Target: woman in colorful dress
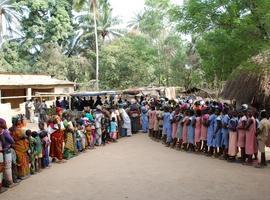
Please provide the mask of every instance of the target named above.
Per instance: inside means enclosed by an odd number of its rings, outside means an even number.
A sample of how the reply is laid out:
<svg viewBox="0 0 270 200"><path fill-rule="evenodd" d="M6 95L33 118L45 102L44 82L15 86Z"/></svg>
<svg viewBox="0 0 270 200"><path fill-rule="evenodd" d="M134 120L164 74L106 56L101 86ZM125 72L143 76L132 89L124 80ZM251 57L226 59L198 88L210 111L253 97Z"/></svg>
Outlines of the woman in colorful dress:
<svg viewBox="0 0 270 200"><path fill-rule="evenodd" d="M29 162L29 158L27 154L27 153L29 149L29 143L26 136L24 128L21 128L25 126L23 117L21 116L18 117L13 119L13 125L11 129L10 128L10 132L15 142L12 146L14 149L15 150L18 162L18 169L17 167L18 178L23 179L28 178L30 173Z"/></svg>
<svg viewBox="0 0 270 200"><path fill-rule="evenodd" d="M50 136L51 141L50 150L50 157L52 157L55 162L56 158L58 163L63 163L63 155L64 131L64 127L63 122L62 122L60 117L59 116L55 116L53 121L53 125L51 133L51 138Z"/></svg>
<svg viewBox="0 0 270 200"><path fill-rule="evenodd" d="M64 157L65 159L69 159L73 157L75 154L74 137L74 128L73 124L71 120L72 117L69 113L68 115L67 113L66 118L63 123L65 128L65 142L64 153Z"/></svg>

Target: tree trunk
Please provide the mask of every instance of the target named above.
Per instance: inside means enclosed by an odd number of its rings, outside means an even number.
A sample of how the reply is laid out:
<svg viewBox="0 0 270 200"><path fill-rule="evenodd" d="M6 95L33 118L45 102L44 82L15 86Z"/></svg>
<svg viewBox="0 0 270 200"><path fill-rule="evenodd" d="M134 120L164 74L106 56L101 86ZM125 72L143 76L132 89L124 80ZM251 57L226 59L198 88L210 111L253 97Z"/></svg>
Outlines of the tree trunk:
<svg viewBox="0 0 270 200"><path fill-rule="evenodd" d="M97 18L96 14L97 16L96 9L96 4L94 4L93 7L94 23L95 34L95 38L96 54L96 90L99 90L99 51L98 40L97 25L97 19L95 18ZM89 0L89 5L91 6L91 2L93 1ZM91 9L91 7L89 8Z"/></svg>

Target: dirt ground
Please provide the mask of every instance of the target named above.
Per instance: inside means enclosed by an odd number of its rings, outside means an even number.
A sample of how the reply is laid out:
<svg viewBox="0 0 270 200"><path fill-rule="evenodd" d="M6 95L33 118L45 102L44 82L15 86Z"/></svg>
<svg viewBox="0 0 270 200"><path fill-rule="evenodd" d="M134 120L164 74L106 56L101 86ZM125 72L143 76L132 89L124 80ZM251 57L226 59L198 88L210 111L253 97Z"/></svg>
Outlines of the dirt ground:
<svg viewBox="0 0 270 200"><path fill-rule="evenodd" d="M141 200L149 200L153 199L158 200L215 200L265 200L270 199L270 166L264 169L257 169L253 167L244 166L240 164L234 164L200 155L192 154L173 150L153 141L143 134L138 134L128 138L121 139L118 143L98 148L92 151L88 151L74 158L63 164L53 164L51 168L42 171L42 173L35 175L24 181L18 186L1 195L0 200L45 200L49 199L64 200L119 200L124 199Z"/></svg>

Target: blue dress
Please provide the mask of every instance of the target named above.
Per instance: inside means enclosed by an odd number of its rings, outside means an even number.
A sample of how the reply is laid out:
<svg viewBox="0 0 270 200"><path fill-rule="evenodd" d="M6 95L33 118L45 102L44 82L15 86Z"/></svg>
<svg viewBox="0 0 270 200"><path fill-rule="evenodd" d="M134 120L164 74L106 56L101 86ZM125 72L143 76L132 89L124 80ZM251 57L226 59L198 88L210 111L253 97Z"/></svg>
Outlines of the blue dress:
<svg viewBox="0 0 270 200"><path fill-rule="evenodd" d="M221 147L222 145L222 131L221 127L215 134L216 129L217 131L218 123L222 123L222 119L221 116L217 116L215 120L214 127L214 131L215 135L214 140L214 147Z"/></svg>
<svg viewBox="0 0 270 200"><path fill-rule="evenodd" d="M142 129L145 134L146 132L147 134L149 125L148 118L148 112L146 108L144 107L141 108L142 112L141 115L141 119Z"/></svg>
<svg viewBox="0 0 270 200"><path fill-rule="evenodd" d="M209 126L207 130L207 146L210 147L215 147L214 134L214 126L216 118L216 116L217 115L214 114L210 115L208 121L209 119Z"/></svg>
<svg viewBox="0 0 270 200"><path fill-rule="evenodd" d="M167 135L167 142L171 142L172 138L172 128L171 121L172 117L171 113L167 112L164 112L163 117L163 134L166 135Z"/></svg>
<svg viewBox="0 0 270 200"><path fill-rule="evenodd" d="M222 128L222 143L221 141L222 146L224 146L226 148L230 147L229 146L229 130L228 128ZM222 118L222 127L224 127L226 125L228 126L230 119L231 118L227 115L223 115Z"/></svg>
<svg viewBox="0 0 270 200"><path fill-rule="evenodd" d="M187 140L189 144L194 144L195 138L194 140L195 132L195 127L193 127L193 124L196 119L196 118L195 116L191 116L189 119L190 121L190 125L189 123L188 129Z"/></svg>

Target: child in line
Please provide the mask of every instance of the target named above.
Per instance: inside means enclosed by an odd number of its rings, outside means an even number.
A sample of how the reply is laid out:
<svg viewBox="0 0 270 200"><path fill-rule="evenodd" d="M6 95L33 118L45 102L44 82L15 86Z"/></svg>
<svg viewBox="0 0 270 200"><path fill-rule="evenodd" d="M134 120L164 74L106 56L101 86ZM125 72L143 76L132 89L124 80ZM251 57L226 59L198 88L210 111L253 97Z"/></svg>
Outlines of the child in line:
<svg viewBox="0 0 270 200"><path fill-rule="evenodd" d="M115 117L113 117L111 122L110 123L110 136L113 142L117 142L117 133L118 125L117 125Z"/></svg>
<svg viewBox="0 0 270 200"><path fill-rule="evenodd" d="M83 134L81 130L82 130L82 127L80 123L77 123L76 126L76 145L79 152L82 152L85 148L85 143L83 146L83 140L82 138L84 134Z"/></svg>
<svg viewBox="0 0 270 200"><path fill-rule="evenodd" d="M50 163L49 162L49 149L50 141L48 133L45 129L45 125L44 122L40 122L39 125L39 135L41 139L42 145L42 162L41 160L43 168L48 168Z"/></svg>
<svg viewBox="0 0 270 200"><path fill-rule="evenodd" d="M30 172L32 175L35 174L35 156L36 154L35 149L35 145L36 141L34 137L32 135L32 131L30 130L26 130L26 134L28 138L29 144L28 154L29 158L30 166Z"/></svg>
<svg viewBox="0 0 270 200"><path fill-rule="evenodd" d="M228 154L228 160L231 161L235 161L236 156L238 152L238 146L237 148L238 140L237 142L238 138L237 130L238 122L237 113L236 111L232 111L230 115L231 115L231 117L228 123L229 133L229 137Z"/></svg>
<svg viewBox="0 0 270 200"><path fill-rule="evenodd" d="M34 148L35 150L35 172L39 172L41 171L41 167L42 153L42 143L39 135L35 130L33 133L32 131L32 136L35 140L35 144Z"/></svg>

